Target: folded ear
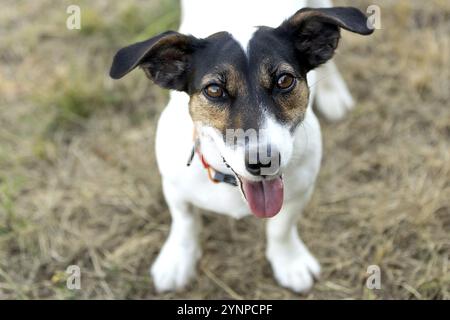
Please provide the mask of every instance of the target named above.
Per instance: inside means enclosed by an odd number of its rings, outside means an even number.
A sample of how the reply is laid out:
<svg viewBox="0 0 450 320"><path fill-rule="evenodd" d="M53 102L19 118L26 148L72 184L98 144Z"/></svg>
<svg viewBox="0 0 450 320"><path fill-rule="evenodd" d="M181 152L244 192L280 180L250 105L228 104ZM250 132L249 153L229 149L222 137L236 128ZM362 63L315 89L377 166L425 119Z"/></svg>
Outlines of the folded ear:
<svg viewBox="0 0 450 320"><path fill-rule="evenodd" d="M121 78L134 69L139 66L143 69L147 76L157 84L165 88L183 91L187 89L187 83L190 65L194 51L200 45L200 40L192 36L184 35L173 31L169 31L144 41L136 43L121 49L115 55L110 71L110 76L115 79Z"/></svg>
<svg viewBox="0 0 450 320"><path fill-rule="evenodd" d="M369 27L366 16L358 9L351 7L337 7L333 8L305 8L300 10L276 29L292 41L299 56L307 71L308 71L324 63L332 57L337 47L340 36L340 28L363 35L368 35L372 33L373 29Z"/></svg>

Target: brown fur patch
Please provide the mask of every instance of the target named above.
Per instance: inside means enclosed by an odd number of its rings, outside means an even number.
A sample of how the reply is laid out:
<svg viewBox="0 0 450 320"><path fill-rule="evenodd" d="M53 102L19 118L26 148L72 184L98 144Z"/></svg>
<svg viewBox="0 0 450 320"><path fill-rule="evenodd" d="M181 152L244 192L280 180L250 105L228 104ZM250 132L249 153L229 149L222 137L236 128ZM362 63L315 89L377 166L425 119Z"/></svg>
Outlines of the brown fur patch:
<svg viewBox="0 0 450 320"><path fill-rule="evenodd" d="M248 89L243 75L237 70L235 66L228 64L224 64L217 66L215 70L216 72L205 75L202 80L202 85L205 86L212 83L218 83L224 86L228 93L233 97L241 95L246 95Z"/></svg>
<svg viewBox="0 0 450 320"><path fill-rule="evenodd" d="M226 129L229 122L229 109L225 107L222 107L215 105L211 102L200 92L195 94L191 96L189 104L189 111L193 121L195 122L199 122L205 125L213 127L217 129L221 132L225 132L225 128Z"/></svg>
<svg viewBox="0 0 450 320"><path fill-rule="evenodd" d="M286 63L282 63L274 68L268 58L261 63L258 76L260 84L265 88L272 88L274 80L273 78L275 73L280 75L286 73L293 74L297 79L295 88L290 92L277 94L273 96L274 99L279 108L278 116L283 122L295 124L302 119L307 107L309 99L309 89L306 80L296 74L295 69L290 65Z"/></svg>
<svg viewBox="0 0 450 320"><path fill-rule="evenodd" d="M244 77L234 66L230 65L226 65L225 67L226 73L226 86L229 93L233 96L244 95L248 94L248 90Z"/></svg>
<svg viewBox="0 0 450 320"><path fill-rule="evenodd" d="M291 122L293 125L302 119L308 105L309 97L309 89L307 84L304 79L300 78L301 79L297 79L297 83L294 89L290 92L285 94L279 95L275 98L279 107L282 120L286 122Z"/></svg>
<svg viewBox="0 0 450 320"><path fill-rule="evenodd" d="M190 103L189 102L191 116L194 122L199 122L214 127L223 133L228 128L241 128L242 124L241 114L237 113L231 116L229 109L226 105L221 106L207 99L201 91L191 96ZM243 76L234 66L227 64L223 64L215 67L215 72L206 75L201 79L202 87L205 87L209 84L217 83L224 87L231 98L239 96L243 96L248 94L248 88Z"/></svg>
<svg viewBox="0 0 450 320"><path fill-rule="evenodd" d="M269 59L264 59L261 63L259 67L258 76L260 83L264 88L269 89L272 85L273 80L272 77L270 70L271 66L270 61Z"/></svg>

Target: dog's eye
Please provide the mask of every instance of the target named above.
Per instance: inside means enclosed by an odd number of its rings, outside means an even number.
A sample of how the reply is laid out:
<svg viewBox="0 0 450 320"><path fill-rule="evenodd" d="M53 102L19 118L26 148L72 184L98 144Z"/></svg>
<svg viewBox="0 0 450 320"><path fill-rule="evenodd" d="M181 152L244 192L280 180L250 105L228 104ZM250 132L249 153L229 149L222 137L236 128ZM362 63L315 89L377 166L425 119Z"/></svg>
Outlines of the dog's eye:
<svg viewBox="0 0 450 320"><path fill-rule="evenodd" d="M284 74L280 76L279 76L276 83L278 88L284 91L288 91L294 87L296 80L294 76L290 74Z"/></svg>
<svg viewBox="0 0 450 320"><path fill-rule="evenodd" d="M214 84L210 84L212 85L209 85L203 90L205 95L209 98L216 99L221 98L225 96L225 92L223 88L222 88L218 85Z"/></svg>

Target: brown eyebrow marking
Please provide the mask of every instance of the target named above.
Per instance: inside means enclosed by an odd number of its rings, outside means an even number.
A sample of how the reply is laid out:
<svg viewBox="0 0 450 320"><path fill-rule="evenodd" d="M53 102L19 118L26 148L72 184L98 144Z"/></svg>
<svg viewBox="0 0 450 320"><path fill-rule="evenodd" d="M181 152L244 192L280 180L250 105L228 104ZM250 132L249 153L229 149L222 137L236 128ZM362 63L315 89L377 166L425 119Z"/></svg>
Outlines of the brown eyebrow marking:
<svg viewBox="0 0 450 320"><path fill-rule="evenodd" d="M277 65L276 68L277 69L279 73L290 73L294 75L295 76L297 76L297 74L295 70L290 64L286 63L281 63Z"/></svg>
<svg viewBox="0 0 450 320"><path fill-rule="evenodd" d="M225 84L226 81L225 80L222 74L220 72L218 73L211 73L207 74L202 78L201 82L202 86L205 86L212 83L220 83Z"/></svg>
<svg viewBox="0 0 450 320"><path fill-rule="evenodd" d="M271 88L273 84L273 79L275 74L290 73L297 77L298 77L297 73L293 67L290 64L282 62L274 66L267 57L262 62L259 67L258 73L258 77L261 85L265 88Z"/></svg>
<svg viewBox="0 0 450 320"><path fill-rule="evenodd" d="M247 94L248 90L246 82L242 73L237 70L233 65L229 64L223 64L216 67L214 71L205 75L201 80L202 86L205 86L212 83L217 83L222 84L229 93L234 96Z"/></svg>
<svg viewBox="0 0 450 320"><path fill-rule="evenodd" d="M264 88L270 88L272 85L271 65L270 61L266 57L260 64L258 72L258 77L261 84Z"/></svg>

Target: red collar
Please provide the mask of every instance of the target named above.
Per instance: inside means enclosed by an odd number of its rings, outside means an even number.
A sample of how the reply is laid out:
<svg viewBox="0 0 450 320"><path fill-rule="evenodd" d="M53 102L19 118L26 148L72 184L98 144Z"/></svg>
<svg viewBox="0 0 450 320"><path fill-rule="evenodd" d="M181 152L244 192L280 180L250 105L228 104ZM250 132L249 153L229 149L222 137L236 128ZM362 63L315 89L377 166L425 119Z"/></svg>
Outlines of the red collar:
<svg viewBox="0 0 450 320"><path fill-rule="evenodd" d="M198 138L194 128L194 132L193 136L194 140L194 145L187 163L187 166L190 166L196 153L199 158L204 168L206 169L208 177L210 181L216 184L222 182L235 186L238 186L237 180L234 175L226 174L216 170L212 167L209 164L205 159L200 150L200 142Z"/></svg>

